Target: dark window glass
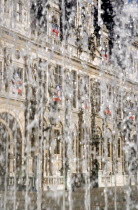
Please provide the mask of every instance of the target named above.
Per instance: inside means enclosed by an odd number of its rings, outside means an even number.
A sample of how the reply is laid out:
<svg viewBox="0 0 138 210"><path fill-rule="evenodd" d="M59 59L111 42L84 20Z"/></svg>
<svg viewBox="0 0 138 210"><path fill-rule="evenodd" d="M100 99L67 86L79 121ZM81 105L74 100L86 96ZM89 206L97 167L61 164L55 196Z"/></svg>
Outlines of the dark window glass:
<svg viewBox="0 0 138 210"><path fill-rule="evenodd" d="M107 144L108 153L108 157L111 157L111 146L109 138Z"/></svg>
<svg viewBox="0 0 138 210"><path fill-rule="evenodd" d="M62 71L61 66L57 65L55 69L55 83L57 87L59 85L62 86Z"/></svg>
<svg viewBox="0 0 138 210"><path fill-rule="evenodd" d="M72 71L72 75L73 81L72 79L73 83L73 107L76 108L77 98L77 75L76 71Z"/></svg>
<svg viewBox="0 0 138 210"><path fill-rule="evenodd" d="M54 133L56 143L55 147L54 154L60 154L60 131L59 130L55 130Z"/></svg>
<svg viewBox="0 0 138 210"><path fill-rule="evenodd" d="M22 19L22 4L19 0L16 5L16 19L17 21L21 21Z"/></svg>
<svg viewBox="0 0 138 210"><path fill-rule="evenodd" d="M118 138L118 158L122 157L121 156L121 140L122 139Z"/></svg>
<svg viewBox="0 0 138 210"><path fill-rule="evenodd" d="M0 90L1 92L2 84L2 78L3 80L2 75L3 77L2 68L2 62L0 62Z"/></svg>

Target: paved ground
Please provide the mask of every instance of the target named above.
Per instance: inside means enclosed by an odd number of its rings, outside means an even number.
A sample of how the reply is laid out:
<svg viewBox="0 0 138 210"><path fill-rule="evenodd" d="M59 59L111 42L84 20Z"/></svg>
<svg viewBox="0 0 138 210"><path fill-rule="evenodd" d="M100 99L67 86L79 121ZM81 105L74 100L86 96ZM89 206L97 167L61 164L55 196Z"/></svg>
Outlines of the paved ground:
<svg viewBox="0 0 138 210"><path fill-rule="evenodd" d="M72 194L72 202L73 203L69 202L69 196L68 192L63 192L59 191L55 193L51 191L47 192L43 192L42 201L42 205L41 206L42 210L60 210L64 209L68 210L72 203L73 208L71 209L73 210L83 210L88 209L88 205L85 209L85 204L86 206L89 202L90 204L90 210L104 210L105 208L105 189L103 188L96 188L91 190L90 195L90 202L87 201L88 197L83 189L76 189ZM124 209L137 210L138 208L138 191L136 187L134 187L128 191L127 190L127 188L118 187L116 191L116 202L117 210L126 210ZM15 194L11 191L9 192L8 190L7 195L7 201L6 210L15 210L14 207L14 195L16 195L16 210L25 210L25 192L23 191L19 191ZM35 192L29 192L27 198L28 196L28 210L38 210L37 207L37 198L39 198L40 194L41 193ZM113 188L108 188L107 194L108 210L112 210L115 209L115 189ZM0 191L0 210L4 210L4 192ZM130 192L129 196L126 192ZM40 199L38 199L38 204L40 201ZM130 197L130 200L127 198ZM128 204L128 209L127 207Z"/></svg>

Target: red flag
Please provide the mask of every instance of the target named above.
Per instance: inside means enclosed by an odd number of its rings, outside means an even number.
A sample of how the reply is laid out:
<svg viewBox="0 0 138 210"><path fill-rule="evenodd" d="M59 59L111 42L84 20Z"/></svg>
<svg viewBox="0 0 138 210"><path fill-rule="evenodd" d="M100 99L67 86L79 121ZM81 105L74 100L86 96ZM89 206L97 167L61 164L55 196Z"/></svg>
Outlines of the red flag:
<svg viewBox="0 0 138 210"><path fill-rule="evenodd" d="M17 94L22 95L23 82L22 79L18 73L16 73L13 75L12 82L12 93L14 94L19 93Z"/></svg>
<svg viewBox="0 0 138 210"><path fill-rule="evenodd" d="M59 31L58 28L59 28L57 24L53 24L52 28L53 26L52 31L57 37L59 35Z"/></svg>
<svg viewBox="0 0 138 210"><path fill-rule="evenodd" d="M56 101L61 102L62 94L62 87L59 85L57 85L56 90L57 88L56 93L54 97L54 101Z"/></svg>
<svg viewBox="0 0 138 210"><path fill-rule="evenodd" d="M108 56L105 52L104 56L106 60L108 60Z"/></svg>
<svg viewBox="0 0 138 210"><path fill-rule="evenodd" d="M130 119L133 120L135 119L135 116L130 116Z"/></svg>
<svg viewBox="0 0 138 210"><path fill-rule="evenodd" d="M109 115L111 115L111 111L109 110L108 110L105 112Z"/></svg>
<svg viewBox="0 0 138 210"><path fill-rule="evenodd" d="M107 107L105 112L106 112L107 115L111 115L112 114L109 108L110 107Z"/></svg>
<svg viewBox="0 0 138 210"><path fill-rule="evenodd" d="M85 101L85 107L84 105L85 109L87 109L89 108L89 100L87 98Z"/></svg>

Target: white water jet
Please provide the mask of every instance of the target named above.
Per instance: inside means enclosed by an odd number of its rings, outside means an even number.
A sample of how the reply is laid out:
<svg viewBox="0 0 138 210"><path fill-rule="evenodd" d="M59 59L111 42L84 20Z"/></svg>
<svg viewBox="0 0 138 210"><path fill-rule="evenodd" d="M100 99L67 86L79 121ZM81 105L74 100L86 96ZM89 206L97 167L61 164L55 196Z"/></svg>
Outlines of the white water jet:
<svg viewBox="0 0 138 210"><path fill-rule="evenodd" d="M79 209L107 209L111 208L118 209L119 191L119 185L126 198L122 208L129 209L137 209L138 205L134 198L133 192L138 183L138 173L137 158L138 139L137 135L138 129L137 115L138 107L138 56L137 41L138 29L137 25L138 19L138 2L125 0L120 3L97 1L71 1L67 0L53 1L34 0L27 2L12 2L2 1L0 20L1 35L0 50L0 123L1 127L0 134L0 193L4 201L2 205L2 209L23 209L27 210L34 209ZM81 196L81 201L77 200L77 196ZM94 192L98 194L95 197Z"/></svg>

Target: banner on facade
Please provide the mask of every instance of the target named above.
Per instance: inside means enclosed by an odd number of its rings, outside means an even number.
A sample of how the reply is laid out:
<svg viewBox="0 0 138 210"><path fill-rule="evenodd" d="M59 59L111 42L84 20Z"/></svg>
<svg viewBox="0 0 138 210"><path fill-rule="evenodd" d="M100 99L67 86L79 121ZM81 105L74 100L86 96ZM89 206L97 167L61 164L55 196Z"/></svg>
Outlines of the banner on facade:
<svg viewBox="0 0 138 210"><path fill-rule="evenodd" d="M61 85L57 85L56 90L56 94L54 96L54 101L56 101L61 102L62 98L62 86Z"/></svg>

